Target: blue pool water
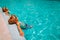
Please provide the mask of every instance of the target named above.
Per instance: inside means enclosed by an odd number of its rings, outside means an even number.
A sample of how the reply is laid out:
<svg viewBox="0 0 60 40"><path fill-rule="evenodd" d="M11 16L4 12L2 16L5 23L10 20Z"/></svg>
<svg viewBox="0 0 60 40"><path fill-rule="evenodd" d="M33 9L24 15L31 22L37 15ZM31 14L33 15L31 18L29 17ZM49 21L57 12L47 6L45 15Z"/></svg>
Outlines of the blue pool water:
<svg viewBox="0 0 60 40"><path fill-rule="evenodd" d="M18 18L20 22L21 21L28 24L33 26L33 28L29 29L23 30L25 35L26 40L60 40L60 1L54 0L56 1L52 0L54 1L46 0L48 1L43 0L45 1L39 0L0 0L0 6L3 7L7 7L10 11L11 14L15 14Z"/></svg>

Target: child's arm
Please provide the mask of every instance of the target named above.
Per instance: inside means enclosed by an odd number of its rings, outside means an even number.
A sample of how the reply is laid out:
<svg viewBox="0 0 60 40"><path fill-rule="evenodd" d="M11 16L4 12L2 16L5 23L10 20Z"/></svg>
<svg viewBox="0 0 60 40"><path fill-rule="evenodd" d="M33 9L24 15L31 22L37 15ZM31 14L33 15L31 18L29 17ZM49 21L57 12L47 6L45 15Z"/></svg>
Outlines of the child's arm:
<svg viewBox="0 0 60 40"><path fill-rule="evenodd" d="M18 21L17 26L18 30L21 36L24 36L24 34L21 28L20 27L20 23Z"/></svg>

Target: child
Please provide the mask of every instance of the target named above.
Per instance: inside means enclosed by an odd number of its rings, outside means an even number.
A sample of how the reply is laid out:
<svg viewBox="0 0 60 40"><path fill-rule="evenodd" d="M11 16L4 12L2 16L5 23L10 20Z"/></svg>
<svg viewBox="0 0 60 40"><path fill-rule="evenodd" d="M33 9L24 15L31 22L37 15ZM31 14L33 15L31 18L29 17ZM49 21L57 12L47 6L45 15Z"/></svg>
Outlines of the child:
<svg viewBox="0 0 60 40"><path fill-rule="evenodd" d="M6 15L10 16L9 11L5 6L3 9L2 7L2 10L5 14Z"/></svg>
<svg viewBox="0 0 60 40"><path fill-rule="evenodd" d="M20 26L20 22L19 24L17 17L16 19L15 15L11 15L11 16L8 21L9 24L16 24L19 32L21 36L24 36L24 34Z"/></svg>
<svg viewBox="0 0 60 40"><path fill-rule="evenodd" d="M14 15L12 15L9 20L9 22L8 20L9 24L16 24L16 23L18 20L16 16ZM32 28L32 26L25 23L19 22L18 22L21 28L24 29ZM15 21L14 22L14 20L15 20Z"/></svg>

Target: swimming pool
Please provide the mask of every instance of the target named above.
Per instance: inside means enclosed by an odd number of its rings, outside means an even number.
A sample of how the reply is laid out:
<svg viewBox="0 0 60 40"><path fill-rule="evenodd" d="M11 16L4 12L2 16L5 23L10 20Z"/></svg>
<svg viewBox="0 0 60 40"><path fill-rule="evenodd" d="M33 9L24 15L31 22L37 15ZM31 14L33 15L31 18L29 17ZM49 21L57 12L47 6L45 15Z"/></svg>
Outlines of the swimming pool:
<svg viewBox="0 0 60 40"><path fill-rule="evenodd" d="M11 14L15 14L18 18L20 22L21 21L28 24L34 26L32 27L34 28L30 29L23 30L25 34L25 38L28 40L60 40L60 5L59 1L42 1L36 0L38 1L34 0L15 0L17 1L13 0L4 0L2 1L0 0L0 6L2 7L6 6L10 11Z"/></svg>

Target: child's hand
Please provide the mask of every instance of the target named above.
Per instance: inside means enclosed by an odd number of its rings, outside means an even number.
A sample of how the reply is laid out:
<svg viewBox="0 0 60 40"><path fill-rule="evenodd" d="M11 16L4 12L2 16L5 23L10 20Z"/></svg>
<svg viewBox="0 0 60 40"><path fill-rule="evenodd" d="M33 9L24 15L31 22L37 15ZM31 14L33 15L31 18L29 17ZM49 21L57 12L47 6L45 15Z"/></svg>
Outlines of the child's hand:
<svg viewBox="0 0 60 40"><path fill-rule="evenodd" d="M21 30L20 35L23 36L24 36L24 34Z"/></svg>

